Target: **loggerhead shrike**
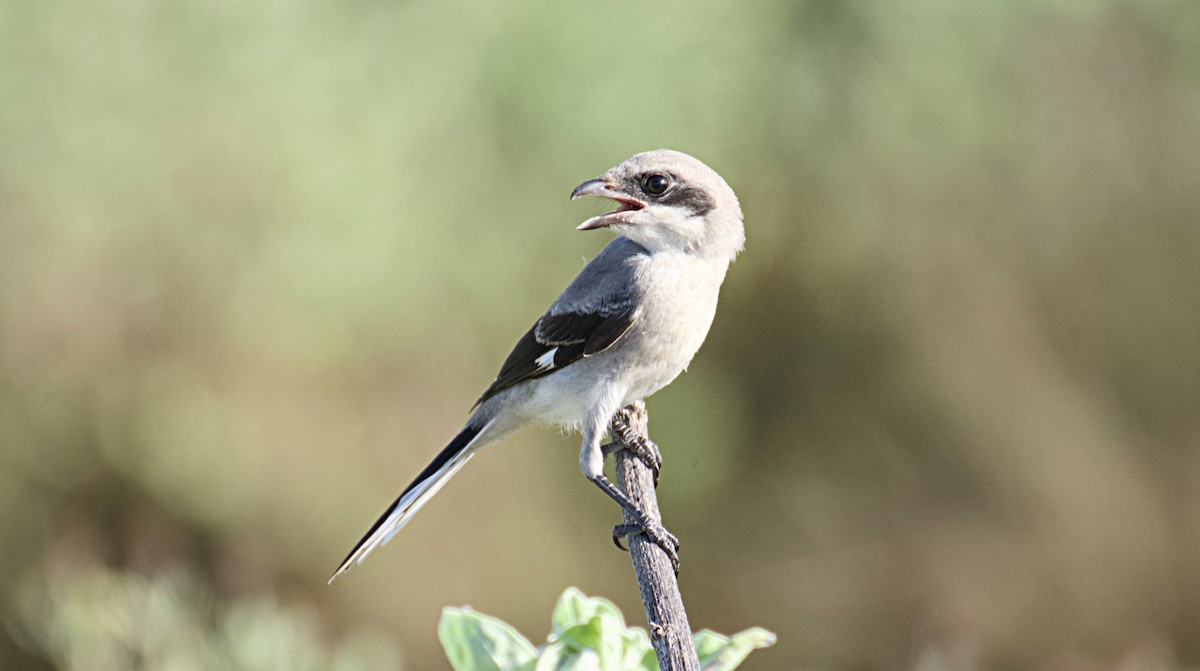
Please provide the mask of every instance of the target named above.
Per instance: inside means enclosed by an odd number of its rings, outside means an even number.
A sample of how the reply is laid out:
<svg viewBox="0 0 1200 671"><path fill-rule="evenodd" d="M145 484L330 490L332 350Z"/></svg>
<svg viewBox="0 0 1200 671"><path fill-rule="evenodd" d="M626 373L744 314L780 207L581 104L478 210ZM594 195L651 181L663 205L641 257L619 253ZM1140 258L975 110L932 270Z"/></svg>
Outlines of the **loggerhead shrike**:
<svg viewBox="0 0 1200 671"><path fill-rule="evenodd" d="M549 424L583 432L580 463L583 474L634 516L636 529L665 550L676 564L678 541L658 523L651 521L604 474L605 454L600 440L617 410L650 395L674 380L687 366L707 335L715 314L719 290L731 262L742 249L745 239L740 205L733 191L717 173L690 155L664 149L637 154L597 178L576 186L570 197L593 196L615 200L616 210L584 221L577 230L611 228L619 234L588 264L517 344L494 381L480 397L467 424L401 494L342 562L329 582L362 562L371 551L388 542L431 497L483 446L502 440L527 424ZM657 473L659 458L653 444L643 440L637 451ZM631 530L619 525L614 538Z"/></svg>

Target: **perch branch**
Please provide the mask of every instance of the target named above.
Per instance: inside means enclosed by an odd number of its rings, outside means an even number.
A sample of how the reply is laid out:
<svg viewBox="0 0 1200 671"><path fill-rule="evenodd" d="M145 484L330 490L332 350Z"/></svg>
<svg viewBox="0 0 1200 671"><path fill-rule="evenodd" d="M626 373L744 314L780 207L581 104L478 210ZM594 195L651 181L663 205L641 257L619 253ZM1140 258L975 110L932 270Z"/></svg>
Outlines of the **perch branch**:
<svg viewBox="0 0 1200 671"><path fill-rule="evenodd" d="M699 671L698 658L673 565L667 554L657 545L641 534L632 534L628 539L631 558L647 616L651 639L662 671ZM613 430L612 440L623 448L615 451L616 483L633 502L654 521L662 524L655 491L655 477L652 471L624 440L620 432ZM648 439L648 417L644 403L637 401L620 410L618 415L632 430L633 434ZM625 511L624 522L629 525L636 521Z"/></svg>

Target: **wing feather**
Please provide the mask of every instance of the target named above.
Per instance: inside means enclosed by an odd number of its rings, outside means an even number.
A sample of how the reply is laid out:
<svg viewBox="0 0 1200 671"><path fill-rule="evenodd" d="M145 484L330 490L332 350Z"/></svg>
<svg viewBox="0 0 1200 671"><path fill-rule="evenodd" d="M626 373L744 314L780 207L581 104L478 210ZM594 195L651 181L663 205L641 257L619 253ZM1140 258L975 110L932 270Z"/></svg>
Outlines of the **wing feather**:
<svg viewBox="0 0 1200 671"><path fill-rule="evenodd" d="M496 394L521 382L557 372L585 357L602 352L615 344L634 322L633 306L628 304L609 314L598 312L567 312L544 315L521 339L507 358L495 380L476 403L476 407Z"/></svg>
<svg viewBox="0 0 1200 671"><path fill-rule="evenodd" d="M635 322L635 311L640 295L636 277L639 265L644 262L649 253L644 248L623 236L618 236L605 247L598 256L588 263L548 310L518 342L503 364L497 377L477 402L477 406L502 391L527 380L553 374L584 358L604 351L616 344Z"/></svg>

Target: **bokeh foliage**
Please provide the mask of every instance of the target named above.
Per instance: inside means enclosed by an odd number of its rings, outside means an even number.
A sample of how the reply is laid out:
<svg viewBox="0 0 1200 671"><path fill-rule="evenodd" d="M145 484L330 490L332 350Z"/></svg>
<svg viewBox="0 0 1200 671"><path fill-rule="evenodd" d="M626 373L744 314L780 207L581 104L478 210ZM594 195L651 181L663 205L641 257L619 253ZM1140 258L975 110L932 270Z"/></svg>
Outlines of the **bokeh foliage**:
<svg viewBox="0 0 1200 671"><path fill-rule="evenodd" d="M605 238L570 229L602 206L566 202L570 188L636 151L668 145L701 156L730 180L747 212L748 249L731 271L712 336L687 375L648 403L666 463L660 495L668 526L684 539L683 587L693 625L729 632L760 624L780 637L745 668L1093 668L1200 664L1200 221L1200 6L1193 2L757 2L195 2L6 0L0 7L0 606L18 620L17 595L64 560L148 577L187 564L222 604L296 593L332 632L365 620L388 629L412 669L440 663L435 622L443 605L466 603L532 631L565 584L613 598L625 613L639 612L628 565L605 538L617 512L577 474L576 441L532 430L479 457L383 553L331 589L322 580L378 512L452 433L517 337ZM0 637L0 667L47 666L26 644Z"/></svg>
<svg viewBox="0 0 1200 671"><path fill-rule="evenodd" d="M315 614L308 604L281 605L271 598L240 599L231 604L217 604L202 582L180 567L152 576L103 569L57 566L42 580L29 582L19 596L20 621L11 629L49 657L58 668L83 671L120 671L169 669L181 671L272 671L285 668L300 671L383 671L400 668L395 646L380 632L358 631L329 648L322 644Z"/></svg>

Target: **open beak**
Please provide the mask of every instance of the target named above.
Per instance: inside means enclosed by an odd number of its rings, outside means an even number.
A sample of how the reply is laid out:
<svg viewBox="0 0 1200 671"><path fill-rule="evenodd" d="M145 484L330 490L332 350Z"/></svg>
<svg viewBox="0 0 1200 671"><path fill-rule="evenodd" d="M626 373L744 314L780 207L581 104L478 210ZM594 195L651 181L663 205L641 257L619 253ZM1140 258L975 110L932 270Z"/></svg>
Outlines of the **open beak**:
<svg viewBox="0 0 1200 671"><path fill-rule="evenodd" d="M611 212L588 219L578 226L577 230L591 230L611 226L615 224L625 224L630 223L628 213L637 211L646 207L646 203L622 191L612 184L601 178L585 181L571 192L571 200L577 199L582 196L593 196L615 200L618 204L618 208Z"/></svg>

